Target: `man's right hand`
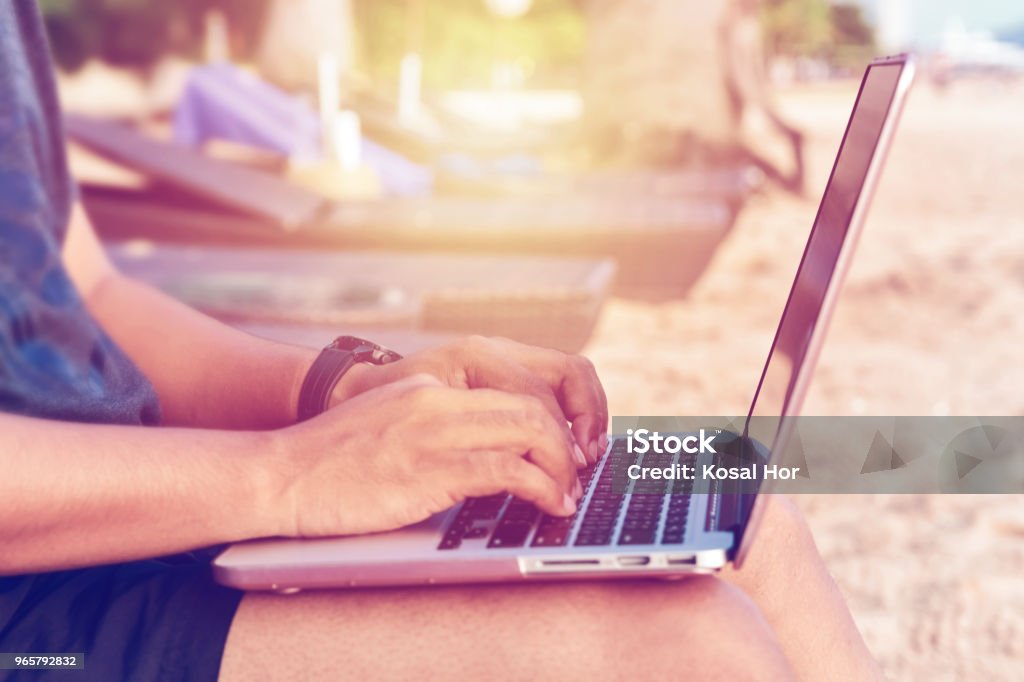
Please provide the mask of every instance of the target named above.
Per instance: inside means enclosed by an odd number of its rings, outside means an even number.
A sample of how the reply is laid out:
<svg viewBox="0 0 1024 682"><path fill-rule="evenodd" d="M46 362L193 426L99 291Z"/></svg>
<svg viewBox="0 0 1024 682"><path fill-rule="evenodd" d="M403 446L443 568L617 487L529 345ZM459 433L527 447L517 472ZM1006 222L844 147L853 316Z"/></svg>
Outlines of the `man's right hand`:
<svg viewBox="0 0 1024 682"><path fill-rule="evenodd" d="M311 420L276 432L268 467L281 504L276 513L279 535L311 537L385 531L418 522L469 497L488 495L506 491L554 515L572 515L581 492L572 437L565 423L560 424L537 397L486 389L467 390L443 386L434 376L416 375L361 394Z"/></svg>

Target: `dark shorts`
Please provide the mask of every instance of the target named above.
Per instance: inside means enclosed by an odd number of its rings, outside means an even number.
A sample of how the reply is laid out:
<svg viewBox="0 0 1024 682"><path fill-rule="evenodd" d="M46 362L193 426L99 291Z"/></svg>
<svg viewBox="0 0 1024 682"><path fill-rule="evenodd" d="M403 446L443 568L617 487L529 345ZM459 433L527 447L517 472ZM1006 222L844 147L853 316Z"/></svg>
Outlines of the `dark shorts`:
<svg viewBox="0 0 1024 682"><path fill-rule="evenodd" d="M217 585L211 578L208 560L191 558L175 560L154 560L26 576L0 577L0 652L25 653L84 653L85 670L18 672L0 671L0 680L143 681L216 682L228 630L243 593Z"/></svg>

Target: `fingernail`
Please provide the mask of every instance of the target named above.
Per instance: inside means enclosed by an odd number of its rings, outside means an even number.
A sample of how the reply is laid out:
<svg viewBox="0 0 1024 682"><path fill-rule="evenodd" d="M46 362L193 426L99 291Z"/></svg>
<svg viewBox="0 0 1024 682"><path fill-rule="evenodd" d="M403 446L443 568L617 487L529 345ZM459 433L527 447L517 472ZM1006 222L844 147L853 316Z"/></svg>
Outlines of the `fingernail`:
<svg viewBox="0 0 1024 682"><path fill-rule="evenodd" d="M577 502L581 498L583 494L583 490L579 479L575 479L574 484L574 496Z"/></svg>
<svg viewBox="0 0 1024 682"><path fill-rule="evenodd" d="M607 433L601 433L598 438L598 446L601 453L605 452L608 448L609 440Z"/></svg>
<svg viewBox="0 0 1024 682"><path fill-rule="evenodd" d="M582 467L586 467L587 463L586 459L582 450L575 442L573 446L574 450L574 454L578 465Z"/></svg>
<svg viewBox="0 0 1024 682"><path fill-rule="evenodd" d="M577 509L576 503L572 500L568 494L563 495L563 509L570 515L575 513Z"/></svg>
<svg viewBox="0 0 1024 682"><path fill-rule="evenodd" d="M595 462L599 459L600 454L598 450L598 446L596 442L591 442L588 447L588 451L590 455L590 461Z"/></svg>

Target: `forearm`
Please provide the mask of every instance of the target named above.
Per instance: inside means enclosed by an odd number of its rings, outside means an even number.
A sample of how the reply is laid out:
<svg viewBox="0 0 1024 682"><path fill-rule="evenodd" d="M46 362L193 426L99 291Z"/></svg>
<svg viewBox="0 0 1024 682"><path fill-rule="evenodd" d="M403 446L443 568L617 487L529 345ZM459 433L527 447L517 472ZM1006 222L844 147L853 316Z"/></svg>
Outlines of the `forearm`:
<svg viewBox="0 0 1024 682"><path fill-rule="evenodd" d="M316 355L314 350L264 340L234 329L193 310L149 286L112 272L91 293L87 304L97 320L154 384L160 399L165 424L230 429L265 429L288 425L295 421L298 392L306 372Z"/></svg>
<svg viewBox="0 0 1024 682"><path fill-rule="evenodd" d="M91 425L50 421L0 414L0 537L0 574L15 574L113 562L164 555L210 545L277 533L276 491L270 465L277 437L271 433Z"/></svg>
<svg viewBox="0 0 1024 682"><path fill-rule="evenodd" d="M231 429L267 429L295 423L298 389L316 354L312 350L261 340L233 329L195 311L152 288L120 275L108 260L81 205L74 206L63 248L64 265L93 316L154 384L163 408L164 424Z"/></svg>

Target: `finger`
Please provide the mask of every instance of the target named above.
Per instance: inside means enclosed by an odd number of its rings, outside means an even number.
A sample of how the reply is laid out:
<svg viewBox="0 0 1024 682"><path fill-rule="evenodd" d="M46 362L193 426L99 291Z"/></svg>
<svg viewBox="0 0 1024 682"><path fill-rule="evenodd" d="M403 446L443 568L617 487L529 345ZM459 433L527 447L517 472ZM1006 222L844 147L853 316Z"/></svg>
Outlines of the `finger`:
<svg viewBox="0 0 1024 682"><path fill-rule="evenodd" d="M490 339L471 345L463 362L466 373L467 383L470 388L491 388L513 393L521 393L534 396L542 401L553 417L561 422L569 422L552 387L539 376L522 365L508 358L490 345Z"/></svg>
<svg viewBox="0 0 1024 682"><path fill-rule="evenodd" d="M576 512L577 504L557 482L539 467L517 456L504 452L477 452L467 454L467 461L463 469L469 475L464 493L469 496L482 496L504 491L533 504L546 513L557 516L570 516Z"/></svg>
<svg viewBox="0 0 1024 682"><path fill-rule="evenodd" d="M499 354L512 359L545 382L554 393L563 412L573 425L573 434L592 462L600 455L600 435L607 432L608 418L607 398L593 365L583 357L565 354L557 351L529 346L505 339L487 339L476 344L482 348L489 348L492 355Z"/></svg>
<svg viewBox="0 0 1024 682"><path fill-rule="evenodd" d="M510 341L510 352L527 368L538 368L537 373L554 387L559 403L572 425L572 434L583 447L589 461L595 462L602 452L600 436L607 431L608 419L608 401L596 371L588 359L578 355L567 355L559 351L520 345Z"/></svg>
<svg viewBox="0 0 1024 682"><path fill-rule="evenodd" d="M601 447L600 440L601 431L598 418L590 414L585 414L573 421L571 429L574 439L578 442L586 444L584 450L586 460L590 463L595 462L599 457L601 453Z"/></svg>
<svg viewBox="0 0 1024 682"><path fill-rule="evenodd" d="M551 387L541 378L521 365L497 354L488 356L486 360L479 353L473 362L466 365L468 385L472 388L491 388L535 397L542 403L558 424L562 425L568 438L570 432L569 421ZM589 459L579 444L583 442L574 436L572 438L574 458L579 468L585 467Z"/></svg>
<svg viewBox="0 0 1024 682"><path fill-rule="evenodd" d="M609 417L606 394L592 363L581 356L568 356L568 362L571 367L567 374L571 378L569 383L580 387L575 391L580 392L590 389L591 393L591 401L581 406L582 415L573 421L574 435L583 442L587 443L586 450L591 462L596 461L607 445L606 438ZM567 387L567 391L574 390Z"/></svg>
<svg viewBox="0 0 1024 682"><path fill-rule="evenodd" d="M607 396L603 385L597 373L596 367L590 360L579 356L583 361L581 369L589 378L588 383L592 387L596 394L599 406L598 413L600 418L599 429L599 440L603 435L605 443L607 442L607 434L609 426L609 414Z"/></svg>
<svg viewBox="0 0 1024 682"><path fill-rule="evenodd" d="M437 437L445 442L456 442L467 448L482 450L508 451L520 456L525 456L546 472L562 486L563 490L575 498L581 493L572 441L565 430L535 398L489 389L476 389L468 391L454 391L446 399L446 408L452 411L435 419L434 430Z"/></svg>
<svg viewBox="0 0 1024 682"><path fill-rule="evenodd" d="M477 449L499 450L526 458L556 480L563 490L575 499L582 493L577 472L578 464L573 457L571 440L556 426L550 416L540 406L532 407L513 406L513 409L464 413L458 428L462 433L445 437L471 445Z"/></svg>

